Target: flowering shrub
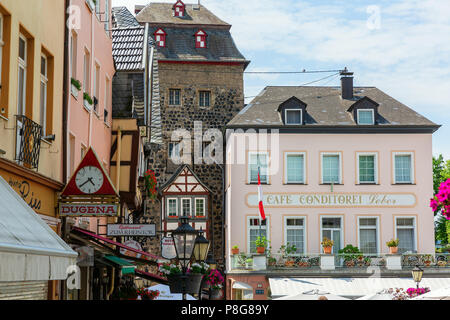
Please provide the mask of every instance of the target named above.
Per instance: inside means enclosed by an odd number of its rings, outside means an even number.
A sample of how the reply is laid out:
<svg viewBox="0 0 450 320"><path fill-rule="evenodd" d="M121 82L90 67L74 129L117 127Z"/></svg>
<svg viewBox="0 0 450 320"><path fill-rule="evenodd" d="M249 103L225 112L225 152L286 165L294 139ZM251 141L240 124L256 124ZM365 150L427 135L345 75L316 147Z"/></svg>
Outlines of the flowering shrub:
<svg viewBox="0 0 450 320"><path fill-rule="evenodd" d="M439 211L441 211L442 215L448 220L450 220L450 179L447 180L443 182L442 182L439 188L439 191L430 202L430 206L435 213Z"/></svg>
<svg viewBox="0 0 450 320"><path fill-rule="evenodd" d="M430 290L429 288L408 288L406 291L406 292L410 298L416 297L420 295L424 294L431 291Z"/></svg>
<svg viewBox="0 0 450 320"><path fill-rule="evenodd" d="M137 290L137 295L141 297L142 300L154 300L155 298L159 296L160 292L157 290L149 290L145 288L142 288Z"/></svg>
<svg viewBox="0 0 450 320"><path fill-rule="evenodd" d="M222 275L218 270L214 269L215 270L211 270L210 274L208 275L206 283L212 287L214 289L220 290L221 289L223 285L224 279Z"/></svg>
<svg viewBox="0 0 450 320"><path fill-rule="evenodd" d="M144 177L145 181L145 186L147 193L148 196L152 199L156 199L157 194L156 187L157 182L155 174L155 172L151 170L149 170L145 173Z"/></svg>

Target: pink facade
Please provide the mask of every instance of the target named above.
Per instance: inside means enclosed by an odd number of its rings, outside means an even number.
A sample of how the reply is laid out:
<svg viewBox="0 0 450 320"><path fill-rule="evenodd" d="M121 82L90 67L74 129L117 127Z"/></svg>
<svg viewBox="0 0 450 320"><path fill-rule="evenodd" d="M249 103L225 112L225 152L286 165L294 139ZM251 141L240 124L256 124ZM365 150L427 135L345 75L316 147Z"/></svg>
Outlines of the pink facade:
<svg viewBox="0 0 450 320"><path fill-rule="evenodd" d="M340 218L340 248L350 244L361 247L360 230L360 218L376 218L376 251L380 253L389 253L386 241L399 237L400 229L411 227L414 242L412 250L421 253L434 253L434 233L433 214L428 204L433 192L432 169L432 134L308 134L292 133L279 135L279 141L268 139L269 171L269 183L263 187L265 211L267 218L267 235L274 254L287 242L287 218L302 218L302 223L296 226L304 231L300 234L303 238L301 242L304 246L302 254L322 254L320 242L328 227L322 223L324 218ZM250 182L249 162L250 154L258 149L247 144L245 148L237 147L238 136L242 138L242 134L232 134L227 141L227 185L226 239L227 269L230 270L230 255L231 247L237 245L241 252L250 253L251 229L251 218L257 219L259 214L257 203L257 185ZM291 153L304 155L304 182L295 184L286 184L286 155ZM323 154L339 155L340 163L340 184L322 184ZM375 154L375 183L371 184L358 183L358 155ZM395 183L395 155L410 155L412 183L406 184Z"/></svg>
<svg viewBox="0 0 450 320"><path fill-rule="evenodd" d="M115 69L112 54L112 42L110 30L111 0L97 0L97 6L91 0L72 0L70 9L71 15L70 21L73 25L69 37L69 87L72 91L69 95L68 108L67 146L68 162L66 176L68 181L90 146L94 149L107 173L110 174L110 163L112 111L112 79L115 73ZM81 90L77 91L71 83L71 79L78 80L81 84ZM96 219L90 219L90 229L96 232ZM93 103L89 105L84 97L85 91L89 95Z"/></svg>

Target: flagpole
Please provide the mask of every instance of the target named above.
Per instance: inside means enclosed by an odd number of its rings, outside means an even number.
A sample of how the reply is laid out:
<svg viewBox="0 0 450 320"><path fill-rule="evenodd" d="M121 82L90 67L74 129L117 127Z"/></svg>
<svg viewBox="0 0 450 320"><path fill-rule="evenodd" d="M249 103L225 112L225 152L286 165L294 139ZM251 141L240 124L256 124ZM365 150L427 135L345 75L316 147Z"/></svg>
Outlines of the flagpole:
<svg viewBox="0 0 450 320"><path fill-rule="evenodd" d="M262 218L260 213L258 211L259 221L259 237L261 241L262 227ZM260 166L258 166L258 177L260 177Z"/></svg>

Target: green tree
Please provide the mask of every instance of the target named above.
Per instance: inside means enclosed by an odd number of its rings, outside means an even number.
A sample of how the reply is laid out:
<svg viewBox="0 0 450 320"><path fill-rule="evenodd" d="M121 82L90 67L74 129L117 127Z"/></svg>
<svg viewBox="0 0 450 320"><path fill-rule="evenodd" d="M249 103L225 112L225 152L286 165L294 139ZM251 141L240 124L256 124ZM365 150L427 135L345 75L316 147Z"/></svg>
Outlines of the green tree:
<svg viewBox="0 0 450 320"><path fill-rule="evenodd" d="M433 157L433 182L434 194L438 194L440 184L444 181L450 178L450 160L445 161L441 153L437 158ZM435 223L435 238L443 244L450 244L450 221L441 216Z"/></svg>

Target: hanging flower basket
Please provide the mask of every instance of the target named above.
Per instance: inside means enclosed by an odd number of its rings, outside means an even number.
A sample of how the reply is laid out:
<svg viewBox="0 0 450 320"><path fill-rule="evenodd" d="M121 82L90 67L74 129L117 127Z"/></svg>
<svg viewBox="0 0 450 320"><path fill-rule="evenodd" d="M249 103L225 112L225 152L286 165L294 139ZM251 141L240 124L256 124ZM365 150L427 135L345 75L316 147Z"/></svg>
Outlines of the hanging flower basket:
<svg viewBox="0 0 450 320"><path fill-rule="evenodd" d="M156 186L157 182L156 176L154 171L150 170L149 170L145 173L144 177L145 181L145 188L147 195L152 201L156 200L157 196Z"/></svg>
<svg viewBox="0 0 450 320"><path fill-rule="evenodd" d="M180 293L195 294L199 293L202 280L203 276L202 274L185 274L187 275L180 274L175 275L171 275L167 276L171 293ZM184 286L184 291L183 289Z"/></svg>

